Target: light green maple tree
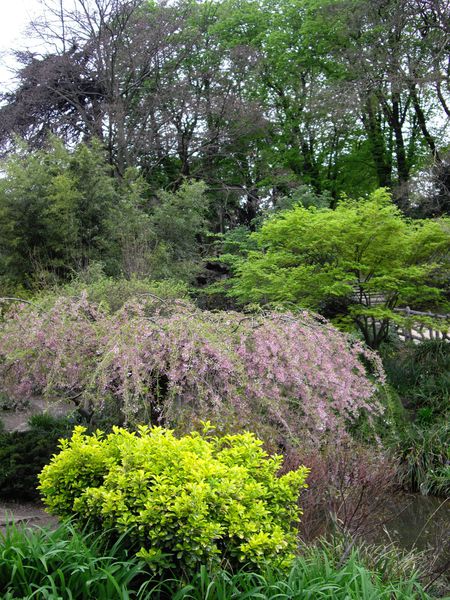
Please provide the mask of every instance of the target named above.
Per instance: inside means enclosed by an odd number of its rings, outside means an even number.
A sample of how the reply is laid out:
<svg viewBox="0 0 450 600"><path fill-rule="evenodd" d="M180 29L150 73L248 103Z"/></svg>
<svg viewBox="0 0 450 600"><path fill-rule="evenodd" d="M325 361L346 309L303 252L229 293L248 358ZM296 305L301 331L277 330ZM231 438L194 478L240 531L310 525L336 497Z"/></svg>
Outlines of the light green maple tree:
<svg viewBox="0 0 450 600"><path fill-rule="evenodd" d="M405 318L393 310L399 305L442 306L445 302L438 280L441 276L450 252L450 223L449 219L431 220L410 220L404 217L385 189L379 189L366 199L342 199L335 210L328 209L306 208L300 205L269 218L258 231L250 236L258 249L249 251L246 257L235 263L235 274L231 294L246 302L290 303L320 311L324 304L337 301L346 308L340 319L342 325L354 324L371 347L377 348L388 336L391 323Z"/></svg>

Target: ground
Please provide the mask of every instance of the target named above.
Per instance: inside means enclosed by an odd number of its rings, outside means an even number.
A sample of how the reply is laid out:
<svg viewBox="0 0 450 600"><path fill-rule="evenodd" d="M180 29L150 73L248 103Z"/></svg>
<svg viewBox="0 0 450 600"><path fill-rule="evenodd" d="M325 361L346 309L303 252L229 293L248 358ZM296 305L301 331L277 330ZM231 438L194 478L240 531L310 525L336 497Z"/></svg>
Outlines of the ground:
<svg viewBox="0 0 450 600"><path fill-rule="evenodd" d="M54 402L50 402L42 398L33 398L27 402L26 408L19 410L2 410L0 406L0 421L2 421L6 431L23 431L28 429L28 421L32 415L41 414L45 412L58 417L66 415L73 411L74 407L72 403L60 400Z"/></svg>
<svg viewBox="0 0 450 600"><path fill-rule="evenodd" d="M45 512L43 507L32 503L8 502L4 502L0 501L0 531L4 531L7 524L13 520L16 524L39 526L55 526L58 522L56 518L49 515ZM47 411L56 416L64 415L73 410L73 406L60 402L50 405L44 399L33 399L25 410L15 411L0 410L0 419L3 423L6 431L22 431L28 428L28 420L32 415L41 413Z"/></svg>
<svg viewBox="0 0 450 600"><path fill-rule="evenodd" d="M29 525L42 527L47 526L52 527L56 527L58 520L54 517L46 513L42 507L35 504L29 503L0 502L0 531L4 531L7 525L13 521L17 524L27 526Z"/></svg>

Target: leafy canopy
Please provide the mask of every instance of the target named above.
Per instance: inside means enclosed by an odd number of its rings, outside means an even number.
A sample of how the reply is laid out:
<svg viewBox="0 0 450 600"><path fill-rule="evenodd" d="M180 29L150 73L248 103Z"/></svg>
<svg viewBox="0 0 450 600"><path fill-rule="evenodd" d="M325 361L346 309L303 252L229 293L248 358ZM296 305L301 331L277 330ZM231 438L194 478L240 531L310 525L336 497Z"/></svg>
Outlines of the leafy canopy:
<svg viewBox="0 0 450 600"><path fill-rule="evenodd" d="M100 142L94 140L89 145L79 144L72 151L56 138L51 138L45 148L31 152L25 144L0 164L5 176L0 179L0 287L6 290L34 289L66 281L76 273L87 269L94 264L102 263L107 276L116 276L193 281L202 268L202 243L207 234L207 219L208 202L205 183L184 181L175 192L162 191L151 197L149 190L138 169L129 169L121 180L112 178L112 171Z"/></svg>
<svg viewBox="0 0 450 600"><path fill-rule="evenodd" d="M319 310L326 304L342 298L347 306L346 315L360 330L369 344L375 347L388 335L390 321L401 318L393 310L398 305L442 304L441 290L431 282L450 249L450 223L446 220L407 220L393 203L386 189L379 189L366 199L342 199L335 210L298 206L268 219L259 230L250 237L258 246L238 263L231 293L246 302L265 302L292 303Z"/></svg>

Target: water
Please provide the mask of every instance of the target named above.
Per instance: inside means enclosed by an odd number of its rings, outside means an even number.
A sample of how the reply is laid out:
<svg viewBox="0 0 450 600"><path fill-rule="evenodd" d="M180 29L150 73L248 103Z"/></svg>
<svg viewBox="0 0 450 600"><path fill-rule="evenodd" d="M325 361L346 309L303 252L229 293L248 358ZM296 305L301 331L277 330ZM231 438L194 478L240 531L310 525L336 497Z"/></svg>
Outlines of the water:
<svg viewBox="0 0 450 600"><path fill-rule="evenodd" d="M399 494L393 496L387 507L384 527L376 535L376 542L383 543L393 540L399 547L409 550L413 549L422 550L433 548L439 548L450 539L450 499L438 498L431 496L423 496L419 494Z"/></svg>

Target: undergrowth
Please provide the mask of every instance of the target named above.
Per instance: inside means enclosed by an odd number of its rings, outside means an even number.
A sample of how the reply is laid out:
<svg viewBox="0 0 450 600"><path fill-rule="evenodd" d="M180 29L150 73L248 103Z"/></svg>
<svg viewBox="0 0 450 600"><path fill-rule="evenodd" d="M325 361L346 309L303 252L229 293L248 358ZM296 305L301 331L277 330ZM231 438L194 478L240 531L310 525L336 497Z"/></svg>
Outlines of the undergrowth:
<svg viewBox="0 0 450 600"><path fill-rule="evenodd" d="M445 421L443 423L423 426L413 424L406 428L400 434L399 438L392 444L399 461L399 465L397 473L400 484L408 491L419 492L424 495L433 495L445 497L450 496L450 423Z"/></svg>
<svg viewBox="0 0 450 600"><path fill-rule="evenodd" d="M25 501L40 499L37 489L38 481L37 477L41 470L50 460L53 454L58 451L58 440L64 437L69 437L74 423L68 418L56 418L46 414L32 416L29 421L29 429L25 431L17 431L9 432L0 430L0 499L6 500Z"/></svg>
<svg viewBox="0 0 450 600"><path fill-rule="evenodd" d="M339 565L337 548L325 543L303 549L288 572L266 569L256 572L250 572L244 568L234 573L219 570L211 574L204 566L189 580L181 580L176 575L161 581L149 575L144 562L133 556L128 556L120 538L112 545L109 533L97 534L77 531L71 524L64 524L54 531L39 529L28 530L11 526L0 539L0 588L3 600L50 599L73 600L91 598L98 600L189 600L231 600L235 599L300 600L325 599L344 600L393 600L430 599L418 581L418 574L409 562L409 568L396 572L380 559L369 568L362 552L353 548Z"/></svg>

